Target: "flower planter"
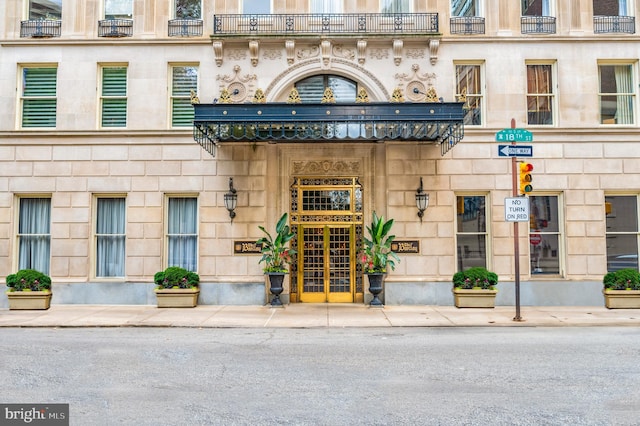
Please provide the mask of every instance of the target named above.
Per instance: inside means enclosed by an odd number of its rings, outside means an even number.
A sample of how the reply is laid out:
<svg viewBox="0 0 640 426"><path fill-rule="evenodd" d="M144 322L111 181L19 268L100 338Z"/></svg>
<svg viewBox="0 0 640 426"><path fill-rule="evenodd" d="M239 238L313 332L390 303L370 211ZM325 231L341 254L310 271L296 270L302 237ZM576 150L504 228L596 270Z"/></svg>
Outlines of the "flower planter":
<svg viewBox="0 0 640 426"><path fill-rule="evenodd" d="M157 308L171 308L194 307L197 305L197 301L200 290L197 288L192 288L182 289L178 288L174 289L154 289L157 299Z"/></svg>
<svg viewBox="0 0 640 426"><path fill-rule="evenodd" d="M49 289L42 291L11 291L6 293L8 298L10 310L46 310L50 308L50 304L52 293Z"/></svg>
<svg viewBox="0 0 640 426"><path fill-rule="evenodd" d="M605 307L609 309L640 309L640 290L618 290L604 289L603 293L605 300Z"/></svg>
<svg viewBox="0 0 640 426"><path fill-rule="evenodd" d="M459 308L495 308L495 301L497 290L483 289L469 289L453 288L455 306Z"/></svg>
<svg viewBox="0 0 640 426"><path fill-rule="evenodd" d="M370 306L384 306L382 302L379 298L379 294L382 293L385 274L383 273L367 273L369 284L369 292L374 296L370 303Z"/></svg>
<svg viewBox="0 0 640 426"><path fill-rule="evenodd" d="M282 302L280 299L280 295L283 291L283 284L285 273L279 273L274 272L270 273L267 273L269 284L269 290L273 296L271 302L270 301L271 306L282 306Z"/></svg>

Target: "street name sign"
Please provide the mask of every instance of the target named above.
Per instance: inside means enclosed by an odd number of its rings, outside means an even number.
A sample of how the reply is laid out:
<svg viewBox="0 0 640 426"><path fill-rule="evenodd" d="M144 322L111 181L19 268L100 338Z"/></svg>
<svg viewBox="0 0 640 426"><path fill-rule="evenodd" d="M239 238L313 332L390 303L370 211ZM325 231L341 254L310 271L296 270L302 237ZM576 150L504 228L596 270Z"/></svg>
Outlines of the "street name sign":
<svg viewBox="0 0 640 426"><path fill-rule="evenodd" d="M505 210L505 221L510 222L529 222L529 199L526 197L512 197L510 198L505 198L504 206Z"/></svg>
<svg viewBox="0 0 640 426"><path fill-rule="evenodd" d="M498 155L501 157L533 157L533 147L530 145L498 145Z"/></svg>
<svg viewBox="0 0 640 426"><path fill-rule="evenodd" d="M517 128L508 128L500 131L496 133L496 142L533 142L533 134L529 131L525 129Z"/></svg>

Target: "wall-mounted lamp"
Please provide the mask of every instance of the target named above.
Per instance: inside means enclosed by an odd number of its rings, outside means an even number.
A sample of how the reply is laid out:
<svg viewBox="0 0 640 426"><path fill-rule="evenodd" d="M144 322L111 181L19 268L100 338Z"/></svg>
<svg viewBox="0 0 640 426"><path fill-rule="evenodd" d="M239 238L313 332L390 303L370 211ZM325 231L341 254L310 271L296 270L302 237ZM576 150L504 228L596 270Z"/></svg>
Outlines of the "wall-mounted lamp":
<svg viewBox="0 0 640 426"><path fill-rule="evenodd" d="M418 210L417 214L421 222L424 215L424 212L427 208L429 204L429 195L423 189L423 181L421 176L420 181L420 185L415 194L416 204Z"/></svg>
<svg viewBox="0 0 640 426"><path fill-rule="evenodd" d="M235 216L236 216L235 209L237 205L237 192L233 185L233 179L231 176L229 179L229 191L224 194L224 200L225 206L228 211L232 222Z"/></svg>

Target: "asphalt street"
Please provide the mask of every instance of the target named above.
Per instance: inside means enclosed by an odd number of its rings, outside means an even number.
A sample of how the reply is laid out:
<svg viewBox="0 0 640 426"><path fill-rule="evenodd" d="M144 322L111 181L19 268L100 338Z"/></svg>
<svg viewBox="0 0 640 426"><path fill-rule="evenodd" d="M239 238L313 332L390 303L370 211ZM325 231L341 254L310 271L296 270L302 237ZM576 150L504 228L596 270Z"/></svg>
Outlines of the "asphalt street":
<svg viewBox="0 0 640 426"><path fill-rule="evenodd" d="M578 327L494 328L486 327L262 329L128 328L0 328L0 379L3 403L70 403L70 425L602 425L640 425L640 329L633 327Z"/></svg>

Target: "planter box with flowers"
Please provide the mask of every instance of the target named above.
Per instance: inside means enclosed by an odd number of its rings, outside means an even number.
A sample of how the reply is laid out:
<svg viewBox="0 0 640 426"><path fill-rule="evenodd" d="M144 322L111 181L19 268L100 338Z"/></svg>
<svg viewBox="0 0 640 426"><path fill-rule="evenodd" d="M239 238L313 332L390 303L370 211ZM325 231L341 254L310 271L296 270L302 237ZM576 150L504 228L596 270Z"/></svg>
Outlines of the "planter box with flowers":
<svg viewBox="0 0 640 426"><path fill-rule="evenodd" d="M23 310L32 309L45 310L50 308L50 303L52 295L51 288L51 280L49 276L38 271L30 269L23 269L14 274L6 276L7 294L10 310Z"/></svg>
<svg viewBox="0 0 640 426"><path fill-rule="evenodd" d="M266 262L263 271L268 278L270 291L273 296L270 305L277 307L283 306L280 296L284 289L283 285L284 277L287 272L287 266L291 264L293 260L293 256L297 253L296 250L289 248L286 245L295 235L287 224L288 213L284 213L278 221L276 225L275 239L262 225L258 227L265 235L255 243L261 246L261 250L262 256L258 263Z"/></svg>
<svg viewBox="0 0 640 426"><path fill-rule="evenodd" d="M482 267L474 267L463 271L455 273L453 277L453 290L455 306L459 308L494 308L497 291L495 288L498 282L498 275Z"/></svg>
<svg viewBox="0 0 640 426"><path fill-rule="evenodd" d="M396 262L400 262L399 256L391 250L392 243L396 235L388 235L395 220L392 219L385 221L383 216L378 217L375 210L372 215L372 220L371 225L366 227L370 238L363 238L363 250L358 254L358 259L363 267L363 271L368 278L369 284L369 290L372 294L373 298L370 303L371 306L384 306L379 297L383 290L384 278L387 272L387 266L394 270Z"/></svg>
<svg viewBox="0 0 640 426"><path fill-rule="evenodd" d="M629 268L607 273L603 279L603 293L605 300L605 306L609 309L640 309L640 274L636 269Z"/></svg>
<svg viewBox="0 0 640 426"><path fill-rule="evenodd" d="M154 275L154 281L157 285L154 291L157 298L157 305L159 308L180 307L196 307L198 296L200 292L199 287L199 275L180 267L173 266L159 272Z"/></svg>

